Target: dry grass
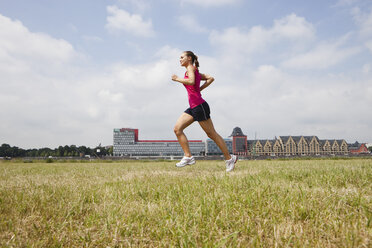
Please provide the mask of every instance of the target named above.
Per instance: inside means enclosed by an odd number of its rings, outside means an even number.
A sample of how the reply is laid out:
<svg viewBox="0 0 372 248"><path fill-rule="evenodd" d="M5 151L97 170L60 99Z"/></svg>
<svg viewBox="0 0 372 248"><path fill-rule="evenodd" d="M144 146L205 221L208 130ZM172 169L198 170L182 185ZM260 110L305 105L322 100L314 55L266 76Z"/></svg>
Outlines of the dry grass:
<svg viewBox="0 0 372 248"><path fill-rule="evenodd" d="M26 163L0 162L0 247L229 247L371 247L372 227L372 160L296 160L291 161L240 161L235 172L225 174L223 161L200 161L194 166L181 169L174 167L174 162L129 162L107 163Z"/></svg>

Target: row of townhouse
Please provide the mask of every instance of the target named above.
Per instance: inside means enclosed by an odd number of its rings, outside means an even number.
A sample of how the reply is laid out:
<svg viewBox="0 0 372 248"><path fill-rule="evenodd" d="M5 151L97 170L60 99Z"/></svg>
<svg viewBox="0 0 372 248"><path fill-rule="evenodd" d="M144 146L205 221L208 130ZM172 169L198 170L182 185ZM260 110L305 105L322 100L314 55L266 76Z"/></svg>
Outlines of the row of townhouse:
<svg viewBox="0 0 372 248"><path fill-rule="evenodd" d="M345 140L321 140L316 136L278 136L280 137L273 140L247 140L247 155L260 156L260 155L269 156L301 156L324 155L345 155L349 154L348 145Z"/></svg>

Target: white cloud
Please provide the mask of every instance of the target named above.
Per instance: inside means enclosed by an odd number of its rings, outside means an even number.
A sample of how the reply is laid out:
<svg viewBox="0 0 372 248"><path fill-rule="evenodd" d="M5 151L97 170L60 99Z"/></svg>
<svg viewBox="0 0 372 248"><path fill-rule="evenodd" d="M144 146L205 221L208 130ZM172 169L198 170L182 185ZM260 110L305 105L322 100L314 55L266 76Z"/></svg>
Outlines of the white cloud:
<svg viewBox="0 0 372 248"><path fill-rule="evenodd" d="M240 28L234 27L225 29L223 32L216 31L212 31L209 38L210 42L214 45L218 47L222 47L222 50L239 50L243 53L250 53L258 50L262 50L265 46L267 41L268 41L269 35L262 27L254 27L248 32L243 32Z"/></svg>
<svg viewBox="0 0 372 248"><path fill-rule="evenodd" d="M0 133L1 141L26 148L47 146L52 147L65 144L70 144L94 146L101 142L105 144L112 144L112 129L116 127L136 127L151 133L158 130L160 135L152 136L144 131L141 136L155 139L159 137L173 138L173 124L186 105L187 98L182 86L171 81L170 76L175 73L181 74L178 62L179 51L166 46L156 53L154 61L136 66L120 63L96 70L78 67L74 60L80 56L68 42L56 39L44 34L31 32L21 23L1 16L0 21L1 30L0 53L0 105L0 114L3 118L0 124ZM179 94L183 94L184 99L180 100ZM31 41L29 46L26 41Z"/></svg>
<svg viewBox="0 0 372 248"><path fill-rule="evenodd" d="M117 93L112 92L109 90L103 89L98 92L98 96L106 101L120 102L123 98L123 94L119 92Z"/></svg>
<svg viewBox="0 0 372 248"><path fill-rule="evenodd" d="M255 26L249 29L231 27L222 31L213 31L210 35L209 39L211 43L220 53L214 66L218 68L215 72L216 84L222 82L218 89L212 88L208 90L212 95L207 94L215 110L224 116L214 116L225 131L228 127L226 119L235 121L252 139L256 130L259 134L259 138L272 138L276 135L299 135L303 134L317 135L321 138L345 138L349 140L358 135L362 135L366 131L361 131L356 134L355 129L348 128L355 124L358 115L364 116L358 108L357 112L350 102L371 102L368 96L368 90L358 90L366 87L368 81L364 78L367 74L354 77L339 75L298 73L290 69L325 69L335 65L348 63L348 59L361 52L360 46L350 44L352 40L352 34L347 34L332 41L319 41L313 24L294 14L274 21L272 27ZM372 119L367 117L358 126L364 130L368 129L368 124ZM228 104L220 99L227 95L233 95ZM354 116L353 120L349 121L345 120L344 115ZM368 110L363 104L363 112ZM365 66L364 72L370 67Z"/></svg>
<svg viewBox="0 0 372 248"><path fill-rule="evenodd" d="M83 35L82 37L85 41L92 42L103 42L103 39L101 37L95 36Z"/></svg>
<svg viewBox="0 0 372 248"><path fill-rule="evenodd" d="M181 3L184 4L188 4L188 3L204 7L218 7L222 6L235 4L241 1L242 0L201 0L203 1L197 0L181 0Z"/></svg>
<svg viewBox="0 0 372 248"><path fill-rule="evenodd" d="M372 36L372 10L366 18L361 25L362 25L361 30L362 34L366 36Z"/></svg>
<svg viewBox="0 0 372 248"><path fill-rule="evenodd" d="M118 0L118 3L124 6L133 6L135 10L140 12L141 13L142 13L151 8L150 3L142 0Z"/></svg>
<svg viewBox="0 0 372 248"><path fill-rule="evenodd" d="M356 47L346 48L341 47L342 43L335 43L323 42L315 47L310 51L302 54L296 55L283 62L282 65L285 67L296 69L326 69L332 66L336 65L357 54L360 52L360 48Z"/></svg>
<svg viewBox="0 0 372 248"><path fill-rule="evenodd" d="M372 54L372 40L368 41L365 43L365 45L369 50Z"/></svg>
<svg viewBox="0 0 372 248"><path fill-rule="evenodd" d="M362 79L358 81L341 75L328 76L324 75L292 75L272 65L264 65L256 67L248 76L239 75L241 86L229 86L230 90L224 94L235 96L228 101L233 107L229 109L223 108L224 102L218 105L217 109L227 117L218 119L219 123L225 124L227 118L239 124L248 135L253 139L254 131L258 131L258 138L272 138L279 135L317 135L321 138L345 138L351 142L354 136L363 135L368 128L368 122L372 121L371 117L362 114L363 111L367 111L367 105L372 103L372 99L368 96L368 86L371 80ZM357 131L351 126L358 125L363 130ZM362 120L359 116L363 116L363 121L358 122L356 119ZM355 109L356 104L361 109Z"/></svg>
<svg viewBox="0 0 372 248"><path fill-rule="evenodd" d="M335 7L340 6L347 6L352 5L358 2L360 0L340 0L334 5Z"/></svg>
<svg viewBox="0 0 372 248"><path fill-rule="evenodd" d="M176 48L174 48L170 46L167 45L162 47L157 51L155 53L155 57L158 59L162 59L170 61L179 59L179 57L183 51L180 50Z"/></svg>
<svg viewBox="0 0 372 248"><path fill-rule="evenodd" d="M123 9L119 9L117 6L113 5L114 6L108 6L107 9L108 14L106 28L111 32L116 32L123 31L127 32L136 36L147 37L151 37L155 35L152 25L152 20L144 21L141 15L131 14Z"/></svg>
<svg viewBox="0 0 372 248"><path fill-rule="evenodd" d="M76 66L82 58L68 41L56 39L46 34L31 32L20 22L0 15L0 105L0 116L4 116L0 125L0 135L2 142L15 141L28 146L40 146L57 145L59 139L63 142L67 141L69 131L73 136L79 127L75 121L83 116L78 114L80 100L78 96L85 93L74 91L78 75L82 73Z"/></svg>
<svg viewBox="0 0 372 248"><path fill-rule="evenodd" d="M295 14L291 14L281 19L277 20L274 21L274 27L270 30L268 32L278 36L281 37L298 40L299 39L303 40L304 39L313 39L315 35L315 30L312 24L306 21L306 19L302 17L300 17Z"/></svg>
<svg viewBox="0 0 372 248"><path fill-rule="evenodd" d="M365 74L369 74L370 73L372 68L371 64L364 64L362 68L362 72Z"/></svg>
<svg viewBox="0 0 372 248"><path fill-rule="evenodd" d="M356 23L359 27L359 30L362 37L371 37L372 35L372 10L368 13L361 11L359 7L354 7L351 12Z"/></svg>
<svg viewBox="0 0 372 248"><path fill-rule="evenodd" d="M195 33L203 33L208 32L208 29L199 24L197 20L194 16L188 15L182 15L177 18L177 20L180 26L184 27L187 31Z"/></svg>
<svg viewBox="0 0 372 248"><path fill-rule="evenodd" d="M21 59L30 63L46 61L54 63L61 63L68 62L77 55L71 44L61 39L55 39L43 33L31 33L20 21L16 20L14 21L7 17L0 15L0 38L0 52L2 59L6 58Z"/></svg>
<svg viewBox="0 0 372 248"><path fill-rule="evenodd" d="M358 7L354 7L351 12L353 16L355 23L358 25L359 29L359 34L361 39L364 40L364 44L367 49L372 53L372 10L369 12L364 12Z"/></svg>
<svg viewBox="0 0 372 248"><path fill-rule="evenodd" d="M255 26L247 31L237 27L226 28L223 32L215 31L212 32L209 38L210 42L214 45L230 52L233 50L240 53L249 53L262 51L270 45L283 40L296 41L302 41L307 42L315 37L315 30L312 24L306 21L303 17L299 17L295 14L291 14L281 19L274 21L273 27L269 28L265 28L261 26Z"/></svg>

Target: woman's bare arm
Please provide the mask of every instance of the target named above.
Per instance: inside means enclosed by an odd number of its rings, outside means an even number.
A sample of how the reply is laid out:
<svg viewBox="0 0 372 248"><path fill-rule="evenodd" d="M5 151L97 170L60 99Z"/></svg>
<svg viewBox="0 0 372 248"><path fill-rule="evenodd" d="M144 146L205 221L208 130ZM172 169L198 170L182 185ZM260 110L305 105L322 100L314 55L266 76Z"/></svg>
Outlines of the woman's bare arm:
<svg viewBox="0 0 372 248"><path fill-rule="evenodd" d="M214 78L209 75L205 74L200 74L201 76L201 80L205 80L205 83L200 87L200 91L201 91L210 85L214 80Z"/></svg>
<svg viewBox="0 0 372 248"><path fill-rule="evenodd" d="M188 77L187 79L183 78L179 78L178 76L174 75L172 76L172 80L178 82L179 82L186 85L194 85L195 83L195 74L194 67L192 66L188 66L187 69L187 73Z"/></svg>

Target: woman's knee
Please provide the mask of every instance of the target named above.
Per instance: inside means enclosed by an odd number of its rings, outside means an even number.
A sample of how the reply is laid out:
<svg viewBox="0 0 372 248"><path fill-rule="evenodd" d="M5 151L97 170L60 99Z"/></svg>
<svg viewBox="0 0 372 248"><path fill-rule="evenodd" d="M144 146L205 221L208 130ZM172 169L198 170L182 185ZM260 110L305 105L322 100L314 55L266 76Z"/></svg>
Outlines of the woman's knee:
<svg viewBox="0 0 372 248"><path fill-rule="evenodd" d="M176 135L177 136L181 135L183 132L183 131L180 127L176 126L174 128L174 132Z"/></svg>
<svg viewBox="0 0 372 248"><path fill-rule="evenodd" d="M206 132L207 136L211 139L214 140L218 137L218 134L214 131L210 131Z"/></svg>

